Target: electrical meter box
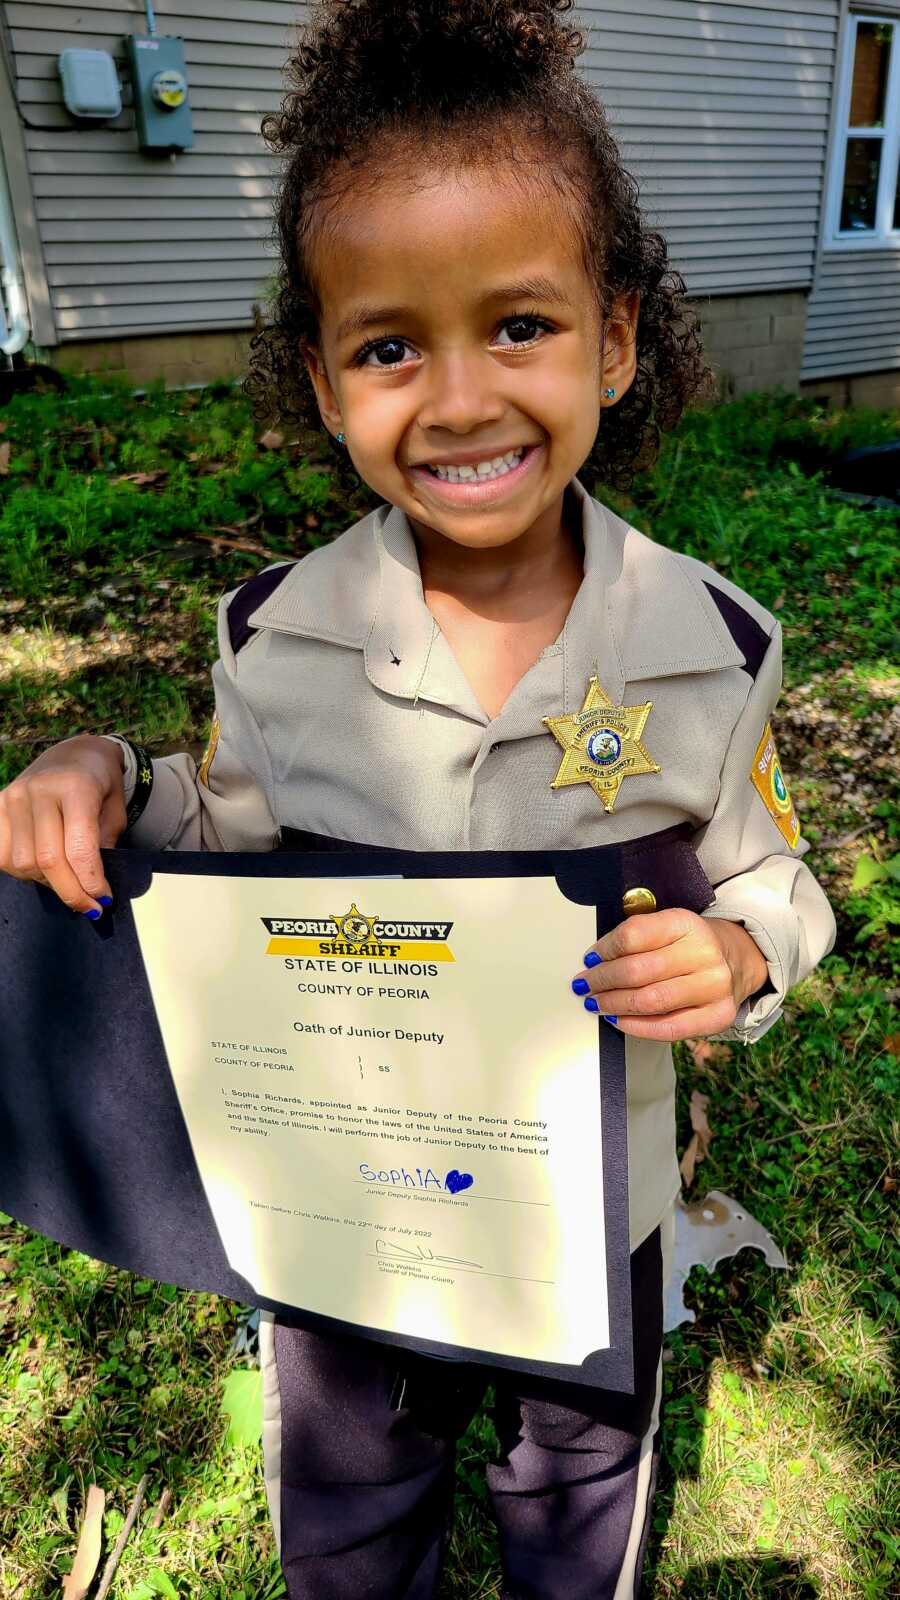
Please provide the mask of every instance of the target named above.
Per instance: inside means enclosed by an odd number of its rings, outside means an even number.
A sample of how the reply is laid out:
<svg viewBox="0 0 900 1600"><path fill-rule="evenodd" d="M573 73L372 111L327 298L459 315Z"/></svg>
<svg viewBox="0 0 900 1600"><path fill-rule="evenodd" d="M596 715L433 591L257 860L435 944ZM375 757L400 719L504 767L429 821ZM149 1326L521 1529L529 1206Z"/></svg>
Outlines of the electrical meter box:
<svg viewBox="0 0 900 1600"><path fill-rule="evenodd" d="M140 149L168 152L190 149L193 143L192 125L183 44L179 38L163 36L130 36L125 40L133 87L133 105Z"/></svg>

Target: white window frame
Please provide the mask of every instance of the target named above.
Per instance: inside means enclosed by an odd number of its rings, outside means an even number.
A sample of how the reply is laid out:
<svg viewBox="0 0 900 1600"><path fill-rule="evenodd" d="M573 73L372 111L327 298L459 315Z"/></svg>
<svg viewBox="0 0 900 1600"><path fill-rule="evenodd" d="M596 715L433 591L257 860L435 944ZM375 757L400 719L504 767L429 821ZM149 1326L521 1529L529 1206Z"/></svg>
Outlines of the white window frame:
<svg viewBox="0 0 900 1600"><path fill-rule="evenodd" d="M848 17L836 96L834 141L826 202L824 249L831 251L852 251L900 248L900 228L891 227L900 165L900 12L853 11ZM885 125L883 133L849 127L853 71L856 49L857 29L860 22L890 25L893 29L890 64L885 93ZM839 227L847 143L849 138L881 137L882 153L876 211L877 226L871 234L847 231L841 232Z"/></svg>

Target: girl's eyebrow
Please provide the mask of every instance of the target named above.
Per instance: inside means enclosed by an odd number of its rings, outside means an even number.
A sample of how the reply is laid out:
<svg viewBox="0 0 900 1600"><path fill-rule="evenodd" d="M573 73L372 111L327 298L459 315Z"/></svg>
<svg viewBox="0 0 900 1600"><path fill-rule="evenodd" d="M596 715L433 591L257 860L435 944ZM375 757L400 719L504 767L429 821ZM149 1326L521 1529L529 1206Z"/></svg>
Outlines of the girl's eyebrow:
<svg viewBox="0 0 900 1600"><path fill-rule="evenodd" d="M483 309L495 303L525 299L534 300L568 309L572 302L550 278L538 275L494 287L483 295L478 302L478 309ZM413 307L395 305L379 307L365 304L358 307L340 322L336 334L337 342L362 334L372 327L410 319L417 314Z"/></svg>

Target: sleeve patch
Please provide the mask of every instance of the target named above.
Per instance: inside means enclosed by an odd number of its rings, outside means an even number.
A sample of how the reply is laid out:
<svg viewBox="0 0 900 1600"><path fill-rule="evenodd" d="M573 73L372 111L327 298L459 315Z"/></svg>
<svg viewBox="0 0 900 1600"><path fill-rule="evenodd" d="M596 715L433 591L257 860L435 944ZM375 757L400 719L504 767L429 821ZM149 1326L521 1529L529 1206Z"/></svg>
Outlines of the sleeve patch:
<svg viewBox="0 0 900 1600"><path fill-rule="evenodd" d="M793 803L785 782L772 733L771 724L767 724L755 753L750 775L751 780L761 797L770 815L791 848L795 848L800 836L800 826Z"/></svg>
<svg viewBox="0 0 900 1600"><path fill-rule="evenodd" d="M208 779L209 771L216 752L220 733L220 725L217 713L213 719L209 739L198 774L198 782L209 788Z"/></svg>

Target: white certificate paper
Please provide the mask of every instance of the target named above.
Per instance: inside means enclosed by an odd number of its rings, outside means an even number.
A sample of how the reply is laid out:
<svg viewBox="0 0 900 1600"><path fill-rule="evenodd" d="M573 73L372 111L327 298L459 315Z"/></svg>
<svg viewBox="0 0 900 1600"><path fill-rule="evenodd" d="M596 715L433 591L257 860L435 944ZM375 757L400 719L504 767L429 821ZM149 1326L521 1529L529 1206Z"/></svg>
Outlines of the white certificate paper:
<svg viewBox="0 0 900 1600"><path fill-rule="evenodd" d="M574 1364L609 1347L597 1022L571 993L571 977L596 935L595 911L567 900L552 877L394 879L241 877L155 873L148 891L133 902L135 922L163 1042L203 1184L231 1266L264 1297L372 1329L531 1361Z"/></svg>

